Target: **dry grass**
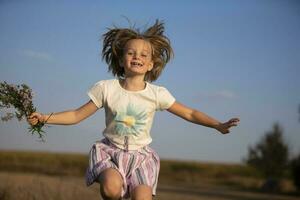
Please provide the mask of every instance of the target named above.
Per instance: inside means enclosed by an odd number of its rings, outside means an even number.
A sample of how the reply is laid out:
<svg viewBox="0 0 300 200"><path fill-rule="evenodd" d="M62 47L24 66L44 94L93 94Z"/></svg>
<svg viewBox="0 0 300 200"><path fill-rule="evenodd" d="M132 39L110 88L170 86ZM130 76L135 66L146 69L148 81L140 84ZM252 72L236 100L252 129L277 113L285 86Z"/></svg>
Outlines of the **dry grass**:
<svg viewBox="0 0 300 200"><path fill-rule="evenodd" d="M28 172L38 173L52 175L61 175L80 176L84 175L88 162L88 158L86 155L76 154L51 153L45 152L32 152L10 151L0 151L0 171Z"/></svg>
<svg viewBox="0 0 300 200"><path fill-rule="evenodd" d="M82 176L85 172L88 163L88 159L87 155L40 152L4 151L0 151L0 171L30 172L41 173L51 175L63 175ZM186 175L191 174L194 178L195 176L210 178L216 178L220 179L229 177L233 175L243 177L259 177L258 173L252 168L243 165L235 164L208 163L192 162L168 160L161 160L161 176L164 177L172 178L174 174L179 176L183 174Z"/></svg>
<svg viewBox="0 0 300 200"><path fill-rule="evenodd" d="M0 172L0 200L19 200L23 199L30 200L70 200L68 199L76 200L80 200L87 199L91 200L95 199L99 199L99 194L98 189L95 184L92 188L87 188L84 183L84 179L75 177L68 177L50 176L37 174L12 173Z"/></svg>
<svg viewBox="0 0 300 200"><path fill-rule="evenodd" d="M0 172L0 200L79 200L98 200L100 195L97 183L89 187L85 186L83 177L59 176L53 176L29 173L7 172ZM237 191L224 187L208 185L203 184L202 186L172 185L168 184L168 185L159 184L158 193L157 197L154 199L165 200L179 200L183 199L188 200L294 200L298 199L294 197L246 192Z"/></svg>
<svg viewBox="0 0 300 200"><path fill-rule="evenodd" d="M40 152L22 152L0 151L0 200L15 200L20 199L37 200L41 199L45 200L86 199L92 200L99 199L99 191L97 183L90 187L85 187L84 176L88 161L87 155L69 154L59 154ZM188 199L193 200L200 199L205 200L232 199L236 200L285 199L293 200L291 197L271 196L266 194L250 193L245 191L257 190L261 185L263 180L255 170L244 165L232 164L224 164L206 163L163 160L161 163L161 169L159 181L158 195L157 199L164 200ZM293 192L295 189L289 180L284 180L284 192Z"/></svg>

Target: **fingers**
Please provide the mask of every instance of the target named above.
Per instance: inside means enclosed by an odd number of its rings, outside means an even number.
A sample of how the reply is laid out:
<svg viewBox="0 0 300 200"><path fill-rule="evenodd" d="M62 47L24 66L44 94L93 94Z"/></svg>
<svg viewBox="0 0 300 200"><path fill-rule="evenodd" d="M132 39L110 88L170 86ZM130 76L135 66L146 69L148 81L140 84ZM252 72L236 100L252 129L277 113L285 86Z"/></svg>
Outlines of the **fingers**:
<svg viewBox="0 0 300 200"><path fill-rule="evenodd" d="M35 125L40 121L42 121L42 114L35 112L31 114L27 119L28 123L32 124L30 125Z"/></svg>
<svg viewBox="0 0 300 200"><path fill-rule="evenodd" d="M32 113L29 117L29 119L36 118L40 118L41 114L36 112Z"/></svg>
<svg viewBox="0 0 300 200"><path fill-rule="evenodd" d="M237 126L240 120L239 118L233 118L228 121L229 126Z"/></svg>
<svg viewBox="0 0 300 200"><path fill-rule="evenodd" d="M28 119L28 122L32 125L36 125L38 123L38 119Z"/></svg>
<svg viewBox="0 0 300 200"><path fill-rule="evenodd" d="M241 120L238 118L233 118L228 121L230 122L239 122Z"/></svg>
<svg viewBox="0 0 300 200"><path fill-rule="evenodd" d="M239 118L233 118L231 119L227 122L222 124L222 128L218 130L223 134L227 134L230 133L230 128L234 126L237 126L240 120Z"/></svg>

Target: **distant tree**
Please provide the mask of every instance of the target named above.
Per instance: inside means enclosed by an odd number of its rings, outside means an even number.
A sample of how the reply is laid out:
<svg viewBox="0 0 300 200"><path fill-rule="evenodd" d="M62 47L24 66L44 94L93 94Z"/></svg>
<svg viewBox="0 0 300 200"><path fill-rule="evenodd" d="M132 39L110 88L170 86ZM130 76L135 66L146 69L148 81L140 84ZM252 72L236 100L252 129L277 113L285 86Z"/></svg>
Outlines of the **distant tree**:
<svg viewBox="0 0 300 200"><path fill-rule="evenodd" d="M291 168L292 176L294 184L300 192L300 155L298 155L298 156L291 160Z"/></svg>
<svg viewBox="0 0 300 200"><path fill-rule="evenodd" d="M283 138L283 133L282 129L278 123L275 123L272 130L266 133L259 143L258 143L253 147L249 146L248 157L246 160L247 164L254 167L264 175L267 180L264 186L267 191L275 191L279 189L279 182L288 166L289 150L288 146L285 142Z"/></svg>
<svg viewBox="0 0 300 200"><path fill-rule="evenodd" d="M291 160L290 164L291 168L291 172L294 184L300 192L300 153L299 155ZM299 123L300 121L300 103L298 108L299 118Z"/></svg>

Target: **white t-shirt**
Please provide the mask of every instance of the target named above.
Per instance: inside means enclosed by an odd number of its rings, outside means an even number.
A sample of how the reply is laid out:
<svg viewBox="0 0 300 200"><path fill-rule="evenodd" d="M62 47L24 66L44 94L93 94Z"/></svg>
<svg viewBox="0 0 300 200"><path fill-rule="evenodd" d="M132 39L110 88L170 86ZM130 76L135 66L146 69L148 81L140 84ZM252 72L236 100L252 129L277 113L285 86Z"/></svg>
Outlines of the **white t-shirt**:
<svg viewBox="0 0 300 200"><path fill-rule="evenodd" d="M103 132L103 135L119 148L131 150L136 150L145 146L151 143L152 139L150 135L150 131L154 117L155 111L168 109L175 101L175 99L166 88L147 83L145 89L138 91L130 91L126 90L122 87L117 79L110 80L106 80L100 81L94 84L87 93L88 95L98 108L105 107L106 127Z"/></svg>

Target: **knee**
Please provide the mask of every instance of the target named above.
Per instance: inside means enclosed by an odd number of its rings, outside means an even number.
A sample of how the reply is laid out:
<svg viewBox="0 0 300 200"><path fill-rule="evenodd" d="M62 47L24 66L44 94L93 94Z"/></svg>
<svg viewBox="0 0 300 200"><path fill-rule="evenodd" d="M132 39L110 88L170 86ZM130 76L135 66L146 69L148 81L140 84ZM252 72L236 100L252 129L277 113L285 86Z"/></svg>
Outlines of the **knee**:
<svg viewBox="0 0 300 200"><path fill-rule="evenodd" d="M141 185L137 187L132 191L132 199L135 200L152 200L152 188L148 186L144 185Z"/></svg>
<svg viewBox="0 0 300 200"><path fill-rule="evenodd" d="M115 200L120 199L121 196L123 183L121 175L114 169L107 169L100 174L99 179L101 196L106 200Z"/></svg>
<svg viewBox="0 0 300 200"><path fill-rule="evenodd" d="M105 200L117 200L121 198L122 186L122 184L117 181L116 181L110 180L112 181L107 181L102 184L100 189L101 195Z"/></svg>
<svg viewBox="0 0 300 200"><path fill-rule="evenodd" d="M103 199L108 200L112 200L116 199L116 200L121 198L122 190L122 182L120 180L116 179L115 179L111 177L111 179L107 179L101 183L100 184L100 192Z"/></svg>

